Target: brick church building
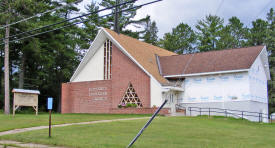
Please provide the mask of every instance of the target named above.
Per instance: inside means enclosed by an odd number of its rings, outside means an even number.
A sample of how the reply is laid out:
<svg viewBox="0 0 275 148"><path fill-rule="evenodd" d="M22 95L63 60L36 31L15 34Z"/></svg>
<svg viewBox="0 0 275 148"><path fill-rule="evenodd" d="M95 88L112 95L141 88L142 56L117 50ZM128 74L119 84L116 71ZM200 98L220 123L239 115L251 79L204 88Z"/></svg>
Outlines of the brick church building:
<svg viewBox="0 0 275 148"><path fill-rule="evenodd" d="M177 112L177 104L185 107L192 106L201 106L216 107L232 109L240 109L250 111L260 111L264 113L268 112L267 82L270 78L267 56L267 52L265 46L256 46L243 48L179 55L169 51L146 43L122 34L118 34L108 29L102 28L99 32L91 46L71 78L69 83L62 83L62 113L127 113L144 114L155 112L155 107L159 107L165 99L169 101L161 113L166 114ZM121 107L129 103L135 104L135 107Z"/></svg>

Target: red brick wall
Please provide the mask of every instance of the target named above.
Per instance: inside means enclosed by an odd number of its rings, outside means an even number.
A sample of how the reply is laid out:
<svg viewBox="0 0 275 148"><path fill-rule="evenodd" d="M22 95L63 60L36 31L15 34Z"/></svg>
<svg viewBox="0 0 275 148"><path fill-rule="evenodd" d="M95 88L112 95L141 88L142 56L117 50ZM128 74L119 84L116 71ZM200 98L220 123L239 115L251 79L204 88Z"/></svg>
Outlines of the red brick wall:
<svg viewBox="0 0 275 148"><path fill-rule="evenodd" d="M76 82L66 83L62 84L62 113L132 113L137 112L135 113L149 114L154 112L150 107L150 77L145 73L113 44L112 59L112 79L110 80L91 81L85 82ZM143 109L118 109L117 107L121 100L130 82L131 82L137 94L143 105ZM99 88L100 86L108 89L104 91L90 92L95 88ZM98 92L105 92L108 94L104 96L107 99L98 99L103 96L95 94Z"/></svg>
<svg viewBox="0 0 275 148"><path fill-rule="evenodd" d="M100 81L96 81L78 82L66 83L62 84L62 113L109 113L109 112L111 108L111 81L109 80L102 80Z"/></svg>
<svg viewBox="0 0 275 148"><path fill-rule="evenodd" d="M68 96L70 96L70 87L69 83L64 83L62 84L61 97L61 113L70 113L72 112L72 108L71 110L72 106L70 105L72 105L71 100L72 102L72 98Z"/></svg>
<svg viewBox="0 0 275 148"><path fill-rule="evenodd" d="M129 84L129 82L131 82L138 96L142 103L144 108L149 108L150 106L150 77L123 53L116 47L113 44L112 63L112 106L113 108L117 108L117 106L120 102Z"/></svg>

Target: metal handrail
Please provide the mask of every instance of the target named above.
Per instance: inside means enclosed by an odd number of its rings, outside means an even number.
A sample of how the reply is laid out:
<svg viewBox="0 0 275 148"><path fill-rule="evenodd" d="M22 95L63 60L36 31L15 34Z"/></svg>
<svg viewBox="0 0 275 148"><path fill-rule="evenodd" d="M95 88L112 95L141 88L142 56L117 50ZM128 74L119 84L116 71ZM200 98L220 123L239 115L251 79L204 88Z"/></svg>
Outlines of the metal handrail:
<svg viewBox="0 0 275 148"><path fill-rule="evenodd" d="M244 119L244 118L249 116L252 117L259 117L259 122L262 122L262 119L271 119L271 124L272 122L272 115L268 116L270 115L264 113L258 112L243 111L237 110L228 109L216 108L209 108L193 107L188 107L189 113L190 111L190 117L192 112L193 111L201 113L199 114L201 115L206 112L208 113L208 117L209 115L210 117L212 112L219 113L224 113L226 117L230 115L233 116L238 117Z"/></svg>
<svg viewBox="0 0 275 148"><path fill-rule="evenodd" d="M241 112L254 113L261 113L259 112L253 112L247 111L235 110L229 109L215 108L210 108L212 109L224 110L233 111ZM188 107L191 108L199 108L201 107ZM209 109L209 108L200 108L202 109ZM263 114L263 113L262 112L262 114Z"/></svg>
<svg viewBox="0 0 275 148"><path fill-rule="evenodd" d="M186 110L186 107L181 106L180 104L176 104L175 106L177 110L177 108Z"/></svg>

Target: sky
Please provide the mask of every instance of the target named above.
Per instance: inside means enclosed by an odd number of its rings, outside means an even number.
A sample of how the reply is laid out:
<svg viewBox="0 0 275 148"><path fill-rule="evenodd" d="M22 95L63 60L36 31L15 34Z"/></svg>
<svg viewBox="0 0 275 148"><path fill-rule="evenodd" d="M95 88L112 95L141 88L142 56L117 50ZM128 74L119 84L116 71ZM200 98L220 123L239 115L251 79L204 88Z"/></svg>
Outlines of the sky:
<svg viewBox="0 0 275 148"><path fill-rule="evenodd" d="M230 17L237 16L246 26L250 27L252 20L259 18L265 19L268 12L270 8L275 8L275 0L164 0L159 2L143 7L137 11L137 14L134 19L144 18L146 15L150 15L152 20L156 21L157 26L159 31L157 35L161 38L163 37L164 33L171 32L172 28L176 27L180 23L186 23L194 29L197 22L202 19L207 15L216 15L224 19L225 25ZM90 3L92 0L84 0L80 5L79 3L79 7L83 12L85 11L84 6ZM137 0L136 5L152 1L155 0ZM133 26L128 26L129 29L135 30ZM101 2L101 0L95 0L97 3Z"/></svg>

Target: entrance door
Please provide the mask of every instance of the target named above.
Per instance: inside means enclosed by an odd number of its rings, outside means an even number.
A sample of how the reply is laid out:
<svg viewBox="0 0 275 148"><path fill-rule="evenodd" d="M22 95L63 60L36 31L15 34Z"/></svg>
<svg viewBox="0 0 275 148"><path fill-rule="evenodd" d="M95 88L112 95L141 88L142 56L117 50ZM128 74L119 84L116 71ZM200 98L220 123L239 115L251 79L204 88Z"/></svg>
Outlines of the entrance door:
<svg viewBox="0 0 275 148"><path fill-rule="evenodd" d="M176 97L177 99L176 94L173 93L175 92L170 92L169 95L169 100L171 111L171 113L175 113L176 111L176 99L177 101Z"/></svg>

